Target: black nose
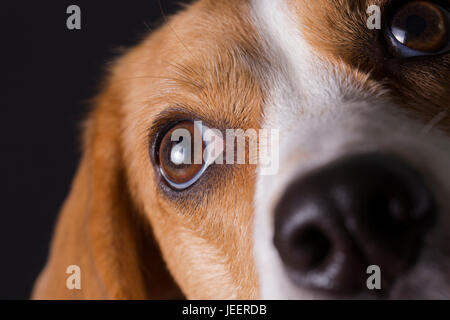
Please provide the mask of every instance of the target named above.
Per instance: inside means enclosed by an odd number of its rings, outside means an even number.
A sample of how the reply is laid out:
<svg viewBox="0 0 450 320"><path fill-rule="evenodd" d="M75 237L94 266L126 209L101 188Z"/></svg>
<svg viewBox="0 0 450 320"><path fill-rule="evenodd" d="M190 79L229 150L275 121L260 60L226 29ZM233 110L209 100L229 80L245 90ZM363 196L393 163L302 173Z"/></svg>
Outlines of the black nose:
<svg viewBox="0 0 450 320"><path fill-rule="evenodd" d="M301 286L343 293L353 293L366 288L367 275L366 270L369 265L378 265L381 270L382 288L389 287L398 274L412 265L419 251L425 232L432 224L435 214L435 203L421 176L409 165L397 157L373 153L355 156L338 160L295 181L286 189L275 209L275 224L274 243L292 281Z"/></svg>

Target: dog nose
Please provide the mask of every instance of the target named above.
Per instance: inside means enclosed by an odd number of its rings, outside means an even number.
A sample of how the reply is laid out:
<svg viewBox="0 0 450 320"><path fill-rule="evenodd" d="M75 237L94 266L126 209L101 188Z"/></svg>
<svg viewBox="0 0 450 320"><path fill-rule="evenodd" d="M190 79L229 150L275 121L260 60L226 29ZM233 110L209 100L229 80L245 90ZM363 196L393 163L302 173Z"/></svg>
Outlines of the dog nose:
<svg viewBox="0 0 450 320"><path fill-rule="evenodd" d="M425 235L435 218L435 204L433 197L419 173L402 160L394 156L372 153L343 158L308 174L293 182L281 197L275 209L275 217L274 242L288 275L293 282L300 286L340 293L353 293L366 288L367 270L368 265L378 265L381 271L382 288L386 289L400 273L413 264Z"/></svg>

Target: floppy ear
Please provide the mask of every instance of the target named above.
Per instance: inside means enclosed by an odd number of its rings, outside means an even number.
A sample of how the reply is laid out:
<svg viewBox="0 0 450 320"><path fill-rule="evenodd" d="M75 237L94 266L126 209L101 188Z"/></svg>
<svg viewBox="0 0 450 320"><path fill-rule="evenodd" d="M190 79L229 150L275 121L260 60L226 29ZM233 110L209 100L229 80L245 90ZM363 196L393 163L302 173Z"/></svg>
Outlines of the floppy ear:
<svg viewBox="0 0 450 320"><path fill-rule="evenodd" d="M168 272L153 237L149 223L135 208L128 189L124 163L122 157L120 142L121 117L119 108L120 98L117 90L111 87L97 100L97 107L89 116L85 128L83 156L69 195L65 202L57 224L48 261L35 286L32 297L39 299L103 299L180 298L181 294ZM68 267L73 265L79 266L80 273ZM79 279L80 289L73 288Z"/></svg>

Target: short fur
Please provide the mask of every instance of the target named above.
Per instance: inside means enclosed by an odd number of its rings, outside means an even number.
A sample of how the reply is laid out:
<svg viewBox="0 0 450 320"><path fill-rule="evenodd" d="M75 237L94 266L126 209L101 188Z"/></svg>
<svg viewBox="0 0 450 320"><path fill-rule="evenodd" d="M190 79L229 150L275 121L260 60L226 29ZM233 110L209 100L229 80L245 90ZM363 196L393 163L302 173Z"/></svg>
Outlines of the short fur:
<svg viewBox="0 0 450 320"><path fill-rule="evenodd" d="M35 286L32 297L38 299L138 299L185 298L196 299L308 298L318 297L285 284L271 240L271 208L288 180L343 154L357 151L353 144L393 149L413 159L415 152L423 154L415 160L433 175L443 172L449 144L447 136L434 128L428 128L425 136L418 139L411 133L448 108L450 97L450 55L405 60L384 58L379 31L364 30L366 0L198 0L179 13L114 64L103 90L96 100L84 126L84 151L78 171L58 221L48 261ZM176 195L163 184L153 163L151 148L161 125L180 115L202 120L211 128L272 128L281 130L281 170L279 176L260 177L254 165L222 166L206 172L200 182ZM65 269L71 264L80 265L82 273L82 290L67 290ZM448 214L432 243L450 243L444 234L450 224ZM399 120L404 124L405 131L391 137L380 138L380 131L396 127ZM445 130L450 123L445 114L439 125ZM448 182L437 180L444 190L449 190ZM432 269L424 267L417 280ZM428 155L441 156L434 164ZM389 0L377 0L384 7ZM440 251L449 253L448 246Z"/></svg>

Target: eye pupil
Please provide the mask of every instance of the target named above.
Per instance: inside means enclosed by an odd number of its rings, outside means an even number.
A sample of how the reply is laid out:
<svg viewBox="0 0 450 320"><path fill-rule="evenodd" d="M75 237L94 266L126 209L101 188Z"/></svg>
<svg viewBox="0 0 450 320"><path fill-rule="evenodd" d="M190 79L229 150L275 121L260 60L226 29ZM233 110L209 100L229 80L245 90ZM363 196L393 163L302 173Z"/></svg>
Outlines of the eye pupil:
<svg viewBox="0 0 450 320"><path fill-rule="evenodd" d="M426 30L427 26L426 22L423 17L421 17L417 15L411 15L407 17L406 24L406 28L407 32L412 34L415 36L419 36Z"/></svg>
<svg viewBox="0 0 450 320"><path fill-rule="evenodd" d="M390 28L392 34L396 42L407 48L417 52L432 53L436 53L442 50L448 45L449 39L449 15L448 11L433 2L423 1L412 1L404 5L397 10L392 18ZM401 46L396 46L394 42L394 47L401 51Z"/></svg>

